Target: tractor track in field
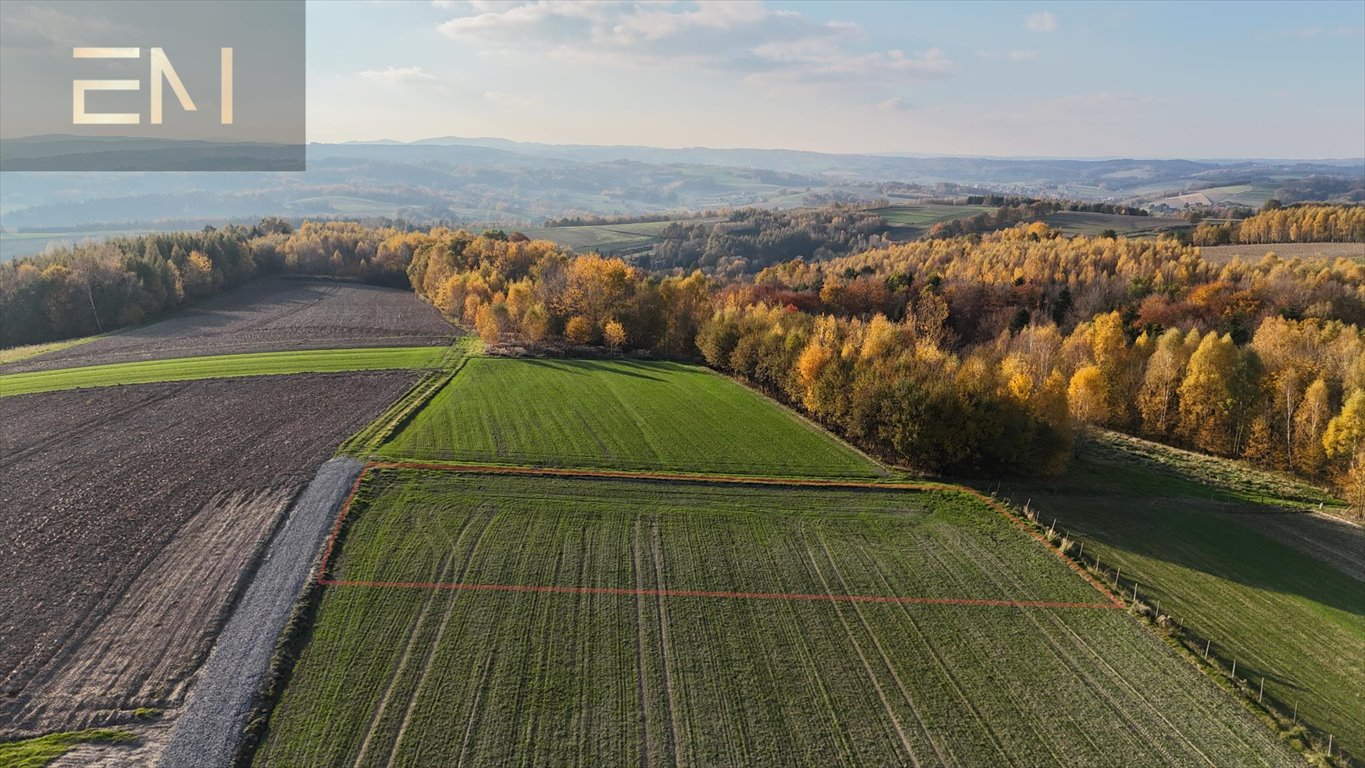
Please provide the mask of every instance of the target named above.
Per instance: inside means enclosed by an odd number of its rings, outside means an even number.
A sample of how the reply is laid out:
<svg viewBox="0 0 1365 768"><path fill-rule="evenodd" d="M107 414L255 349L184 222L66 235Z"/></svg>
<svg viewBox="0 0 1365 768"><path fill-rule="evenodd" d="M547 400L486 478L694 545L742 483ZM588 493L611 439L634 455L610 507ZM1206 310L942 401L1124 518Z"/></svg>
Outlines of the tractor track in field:
<svg viewBox="0 0 1365 768"><path fill-rule="evenodd" d="M355 481L333 525L317 577L319 585L334 586L473 591L535 592L570 594L611 594L627 596L813 600L856 603L872 602L1030 608L1126 609L1125 603L1074 562L1052 547L1043 536L1013 515L997 501L975 489L942 483L893 481L885 482L848 479L780 478L757 476L719 475L496 465L454 464L381 460L366 464ZM373 470L408 469L476 474L500 474L535 477L606 479L647 482L700 483L778 487L812 487L834 489L881 491L909 490L959 493L974 497L1044 546L1106 598L1106 602L1049 601L840 594L827 592L807 594L697 590L533 585L328 579L327 574L342 527L364 479Z"/></svg>

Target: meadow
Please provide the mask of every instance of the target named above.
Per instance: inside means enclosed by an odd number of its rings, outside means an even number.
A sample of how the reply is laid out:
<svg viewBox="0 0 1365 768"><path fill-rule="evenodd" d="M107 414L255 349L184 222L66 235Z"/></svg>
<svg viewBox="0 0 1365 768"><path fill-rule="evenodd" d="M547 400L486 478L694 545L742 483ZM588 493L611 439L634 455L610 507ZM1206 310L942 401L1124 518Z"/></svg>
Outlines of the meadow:
<svg viewBox="0 0 1365 768"><path fill-rule="evenodd" d="M1098 236L1110 228L1123 237L1153 237L1160 233L1191 228L1190 224L1183 219L1174 217L1140 216L1087 212L1075 212L1066 211L1047 215L1043 221L1050 227L1069 235Z"/></svg>
<svg viewBox="0 0 1365 768"><path fill-rule="evenodd" d="M1227 664L1236 659L1238 676L1257 684L1264 675L1266 696L1322 732L1335 735L1335 743L1357 755L1365 754L1365 583L1357 576L1365 566L1365 533L1345 523L1318 532L1298 511L1317 508L1326 496L1287 479L1224 460L1201 457L1193 465L1188 454L1130 438L1100 435L1082 446L1081 455L1064 478L1008 482L1002 491L1021 503L1026 499L1044 521L1052 521L1085 540L1085 551L1140 584L1142 592L1197 635L1212 641L1212 652ZM1221 463L1219 471L1209 471L1209 463Z"/></svg>
<svg viewBox="0 0 1365 768"><path fill-rule="evenodd" d="M133 362L26 372L0 375L0 397L83 388L249 376L379 370L432 368L440 366L450 349L446 347L395 347L387 348L334 349L219 355Z"/></svg>
<svg viewBox="0 0 1365 768"><path fill-rule="evenodd" d="M384 457L459 462L790 476L870 477L882 474L881 468L819 428L738 384L698 366L667 362L474 358L378 451Z"/></svg>
<svg viewBox="0 0 1365 768"><path fill-rule="evenodd" d="M890 228L889 236L895 239L907 239L918 237L935 224L995 211L995 207L970 205L922 204L906 204L873 209L869 212L883 216Z"/></svg>
<svg viewBox="0 0 1365 768"><path fill-rule="evenodd" d="M673 221L633 222L613 224L546 227L522 230L523 234L532 239L548 240L572 248L579 253L596 252L606 255L619 254L648 249L660 240L660 232ZM712 222L720 219L686 219L690 223Z"/></svg>
<svg viewBox="0 0 1365 768"><path fill-rule="evenodd" d="M1122 754L1127 765L1295 765L1301 761L1235 702L1001 515L967 494L945 491L740 486L734 483L552 478L391 469L370 472L346 518L309 640L271 720L255 765L690 765L1103 764ZM1059 607L972 602L1050 600Z"/></svg>

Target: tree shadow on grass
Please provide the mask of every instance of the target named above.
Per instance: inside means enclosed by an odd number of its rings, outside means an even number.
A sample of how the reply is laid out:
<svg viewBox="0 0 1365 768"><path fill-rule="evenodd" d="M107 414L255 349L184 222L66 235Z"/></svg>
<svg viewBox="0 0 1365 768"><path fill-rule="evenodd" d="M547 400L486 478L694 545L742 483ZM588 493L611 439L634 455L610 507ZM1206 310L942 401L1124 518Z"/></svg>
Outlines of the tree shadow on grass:
<svg viewBox="0 0 1365 768"><path fill-rule="evenodd" d="M1304 509L1298 500L1279 506L1248 500L1168 471L1146 455L1119 456L1084 446L1066 474L1052 478L1007 478L996 481L975 480L968 483L984 491L994 491L1021 507L1027 501L1045 524L1056 518L1059 526L1116 550L1173 564L1261 590L1294 595L1358 616L1365 616L1365 584L1336 567L1248 524L1245 515L1295 515L1286 509ZM1351 526L1343 530L1358 538L1360 557L1365 560L1365 530Z"/></svg>
<svg viewBox="0 0 1365 768"><path fill-rule="evenodd" d="M645 371L659 370L660 366L669 364L645 361L629 360L609 360L579 359L557 360L534 358L522 358L517 361L578 375L590 372L599 372L636 378L663 383L669 380Z"/></svg>

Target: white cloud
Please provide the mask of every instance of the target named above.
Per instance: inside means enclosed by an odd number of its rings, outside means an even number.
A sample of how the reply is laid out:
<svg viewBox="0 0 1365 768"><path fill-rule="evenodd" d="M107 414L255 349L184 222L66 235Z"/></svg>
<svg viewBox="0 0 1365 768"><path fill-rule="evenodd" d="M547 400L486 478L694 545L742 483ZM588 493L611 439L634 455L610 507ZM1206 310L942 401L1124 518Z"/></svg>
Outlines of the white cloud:
<svg viewBox="0 0 1365 768"><path fill-rule="evenodd" d="M1050 32L1055 30L1057 26L1057 21L1055 15L1048 11L1042 11L1030 15L1025 22L1025 26L1028 30L1038 32Z"/></svg>
<svg viewBox="0 0 1365 768"><path fill-rule="evenodd" d="M688 67L759 80L810 81L871 77L897 79L931 78L951 74L954 66L941 49L931 48L908 55L898 50L858 52L848 47L862 34L857 24L815 21L795 11L771 8L750 0L713 1L685 7L668 3L574 2L563 0L538 0L514 5L485 2L460 6L470 11L439 24L440 33L455 41L497 50L536 50L561 59L632 65L663 64L672 67Z"/></svg>
<svg viewBox="0 0 1365 768"><path fill-rule="evenodd" d="M410 84L435 81L435 77L419 66L401 67L391 66L383 69L362 70L358 73L360 77L373 82L392 85Z"/></svg>
<svg viewBox="0 0 1365 768"><path fill-rule="evenodd" d="M952 75L955 66L940 49L933 48L907 56L900 50L854 55L837 54L827 55L812 55L786 60L787 66L749 75L748 80L755 82L809 83L835 81L879 82L932 79Z"/></svg>
<svg viewBox="0 0 1365 768"><path fill-rule="evenodd" d="M74 46L89 45L91 40L109 40L126 39L138 33L134 28L93 13L69 14L52 7L32 5L7 7L0 29L0 42L6 49L68 49Z"/></svg>
<svg viewBox="0 0 1365 768"><path fill-rule="evenodd" d="M879 111L891 113L897 112L910 111L914 109L915 106L905 101L904 97L896 96L887 99L876 105Z"/></svg>
<svg viewBox="0 0 1365 768"><path fill-rule="evenodd" d="M532 104L531 100L517 95L496 91L485 91L483 95L484 100L497 105L506 106L528 106Z"/></svg>

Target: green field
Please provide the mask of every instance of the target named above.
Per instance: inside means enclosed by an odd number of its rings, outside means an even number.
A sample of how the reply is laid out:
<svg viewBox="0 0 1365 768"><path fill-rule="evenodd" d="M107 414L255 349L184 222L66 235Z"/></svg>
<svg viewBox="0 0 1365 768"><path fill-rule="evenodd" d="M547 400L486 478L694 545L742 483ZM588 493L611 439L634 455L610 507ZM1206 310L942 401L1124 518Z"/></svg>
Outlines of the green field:
<svg viewBox="0 0 1365 768"><path fill-rule="evenodd" d="M91 240L98 241L117 237L142 235L158 230L150 229L109 229L101 230L66 231L62 230L13 232L9 231L0 231L0 262L25 256L30 256L42 253L49 247L72 246Z"/></svg>
<svg viewBox="0 0 1365 768"><path fill-rule="evenodd" d="M0 365L21 361L43 354L67 349L102 337L101 334L72 339L6 348L0 349Z"/></svg>
<svg viewBox="0 0 1365 768"><path fill-rule="evenodd" d="M1057 601L1106 605L1104 597L983 503L957 492L793 488L385 470L370 473L357 498L329 573L332 579L560 588L558 592L335 584L325 587L311 635L254 758L258 766L337 765L991 765L1301 765L1273 734L1123 611L1096 607L1036 607L801 599L821 595ZM679 595L679 589L748 594Z"/></svg>
<svg viewBox="0 0 1365 768"><path fill-rule="evenodd" d="M593 251L606 255L646 250L660 240L659 233L673 221L639 222L616 224L546 227L522 230L523 234L532 239L544 239L569 247L580 253ZM688 223L716 222L721 219L686 219Z"/></svg>
<svg viewBox="0 0 1365 768"><path fill-rule="evenodd" d="M1190 224L1183 219L1175 217L1139 216L1084 212L1058 212L1045 217L1044 222L1050 227L1071 235L1097 236L1110 229L1125 237L1153 237L1161 232L1191 228Z"/></svg>
<svg viewBox="0 0 1365 768"><path fill-rule="evenodd" d="M446 347L395 347L387 348L334 349L219 355L133 362L11 374L0 376L0 397L81 388L246 376L371 370L428 368L440 366L450 349Z"/></svg>
<svg viewBox="0 0 1365 768"><path fill-rule="evenodd" d="M1192 204L1233 205L1242 205L1254 208L1259 208L1275 195L1277 185L1271 181L1262 183L1230 185L1193 190L1187 193L1170 196L1155 201L1175 208L1179 208Z"/></svg>
<svg viewBox="0 0 1365 768"><path fill-rule="evenodd" d="M985 212L995 212L995 207L971 205L918 204L906 204L873 209L868 212L882 216L891 228L888 234L894 239L904 240L919 237L935 224L973 216Z"/></svg>
<svg viewBox="0 0 1365 768"><path fill-rule="evenodd" d="M1265 694L1312 726L1335 736L1335 743L1358 755L1365 755L1365 583L1350 574L1350 566L1335 567L1329 558L1311 556L1308 542L1286 539L1265 523L1283 519L1284 509L1316 508L1323 497L1279 478L1224 461L1221 473L1190 464L1187 455L1138 441L1103 437L1086 445L1069 474L1057 479L1010 483L1004 490L1021 503L1026 496L1040 516L1082 536L1087 551L1141 584L1141 590L1198 635L1213 641L1213 651L1226 661L1237 660L1238 676L1257 683L1265 676ZM1365 568L1365 535L1356 529L1353 543L1339 532L1319 546L1342 553L1338 558ZM1306 536L1306 520L1287 529Z"/></svg>
<svg viewBox="0 0 1365 768"><path fill-rule="evenodd" d="M736 383L698 366L667 362L471 358L458 375L379 451L384 457L482 463L768 475L869 477L881 474L880 468L820 429Z"/></svg>

